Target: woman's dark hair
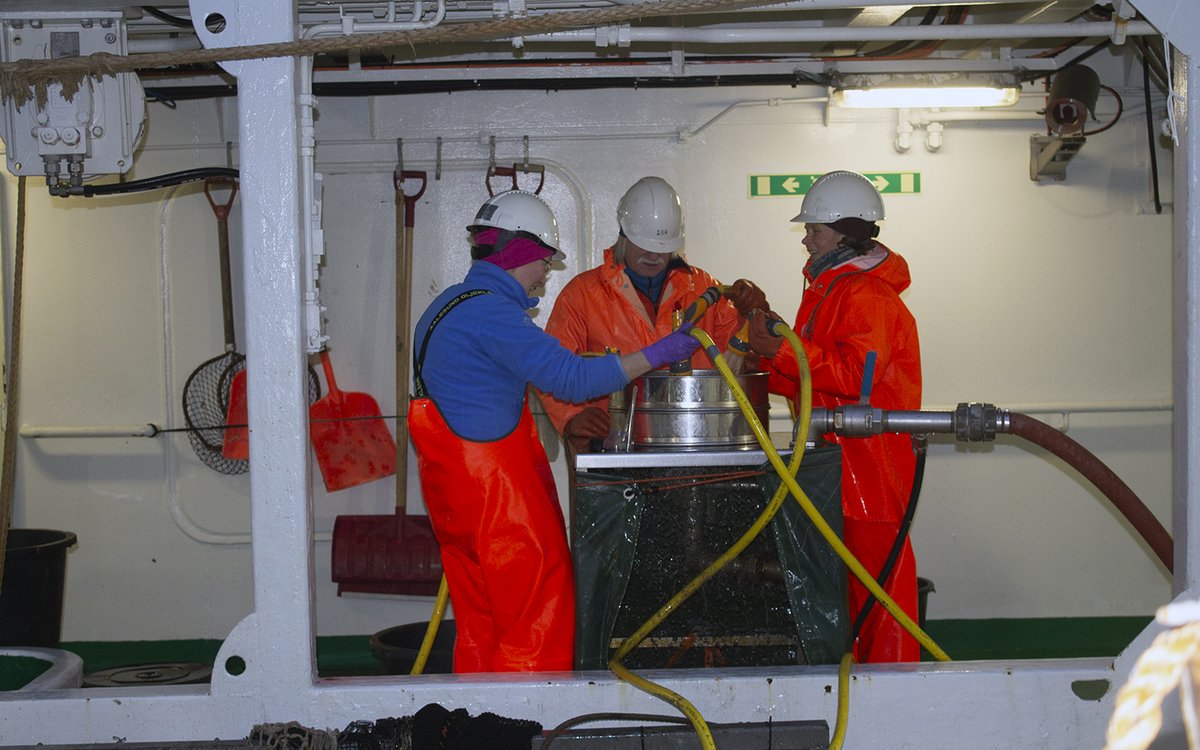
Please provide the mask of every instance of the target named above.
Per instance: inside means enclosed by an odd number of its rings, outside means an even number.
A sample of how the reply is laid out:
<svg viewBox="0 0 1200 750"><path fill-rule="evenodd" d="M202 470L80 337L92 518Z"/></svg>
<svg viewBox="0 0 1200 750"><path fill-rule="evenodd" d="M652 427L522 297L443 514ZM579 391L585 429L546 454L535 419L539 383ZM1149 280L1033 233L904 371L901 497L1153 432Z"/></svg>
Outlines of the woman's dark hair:
<svg viewBox="0 0 1200 750"><path fill-rule="evenodd" d="M859 255L864 255L873 249L876 242L872 239L858 239L847 237L843 237L839 244L853 250Z"/></svg>

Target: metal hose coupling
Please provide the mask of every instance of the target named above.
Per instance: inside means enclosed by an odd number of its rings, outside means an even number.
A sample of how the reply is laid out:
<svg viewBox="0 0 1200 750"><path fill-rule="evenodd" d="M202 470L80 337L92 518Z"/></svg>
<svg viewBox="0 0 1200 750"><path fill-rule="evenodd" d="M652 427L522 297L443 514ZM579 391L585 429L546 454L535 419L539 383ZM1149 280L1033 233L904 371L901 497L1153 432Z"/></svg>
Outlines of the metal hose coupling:
<svg viewBox="0 0 1200 750"><path fill-rule="evenodd" d="M959 403L954 413L956 438L963 442L989 442L994 440L997 432L1006 433L1010 431L1010 411L986 403Z"/></svg>
<svg viewBox="0 0 1200 750"><path fill-rule="evenodd" d="M991 404L975 403L960 403L954 411L885 410L873 407L868 404L850 404L831 408L813 408L809 435L828 433L849 437L868 437L885 433L929 434L938 433L953 433L962 442L986 442L994 440L996 434L1010 432L1010 413Z"/></svg>

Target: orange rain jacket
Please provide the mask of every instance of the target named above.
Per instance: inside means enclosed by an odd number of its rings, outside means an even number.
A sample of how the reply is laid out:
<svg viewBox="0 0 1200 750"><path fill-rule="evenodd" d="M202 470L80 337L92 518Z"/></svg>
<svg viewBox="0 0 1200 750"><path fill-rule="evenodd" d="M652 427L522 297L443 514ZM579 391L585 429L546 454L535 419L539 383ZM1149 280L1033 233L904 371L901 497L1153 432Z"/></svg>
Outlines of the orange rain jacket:
<svg viewBox="0 0 1200 750"><path fill-rule="evenodd" d="M918 410L921 404L921 375L918 336L914 318L898 295L911 283L907 261L878 242L872 251L809 279L793 328L803 342L812 374L813 406L831 408L859 401L867 352L876 352L874 380L870 396L871 406L887 410ZM886 434L865 438L826 435L826 439L841 446L843 453L842 488L846 545L868 572L877 577L896 536L911 492L916 460L908 434ZM853 650L859 662L918 661L919 646L882 607L875 606ZM916 621L917 617L916 567L910 543L905 543L886 591ZM795 400L799 397L797 365L793 351L786 341L775 357L764 365L770 372L769 390ZM848 610L856 617L869 592L851 575Z"/></svg>
<svg viewBox="0 0 1200 750"><path fill-rule="evenodd" d="M568 283L559 295L546 325L546 332L558 338L566 348L577 354L605 352L606 347L616 348L621 354L628 354L642 349L673 330L672 313L677 308L684 312L705 290L720 283L706 272L691 266L673 269L669 272L657 310L653 320L648 305L635 289L625 272L625 265L615 262L613 247L604 250L604 261L602 265L579 274ZM708 333L723 352L742 321L729 300L722 299L709 308L695 325ZM577 404L562 401L543 393L539 395L549 417L560 434L571 419L586 407L593 406L608 412L608 396ZM695 369L714 367L703 349L698 349L691 360Z"/></svg>
<svg viewBox="0 0 1200 750"><path fill-rule="evenodd" d="M912 282L906 260L877 242L873 250L825 272L806 287L793 328L804 344L811 371L814 408L858 403L867 353L876 352L875 374L870 399L872 406L886 410L918 410L921 403L921 375L918 336L914 318L898 295ZM915 462L908 435L887 434L868 438L843 438L831 434L824 437L842 446L844 460L843 502L847 518L880 521L898 521L903 517ZM766 366L770 373L770 391L794 399L798 398L798 375L794 352L786 342Z"/></svg>

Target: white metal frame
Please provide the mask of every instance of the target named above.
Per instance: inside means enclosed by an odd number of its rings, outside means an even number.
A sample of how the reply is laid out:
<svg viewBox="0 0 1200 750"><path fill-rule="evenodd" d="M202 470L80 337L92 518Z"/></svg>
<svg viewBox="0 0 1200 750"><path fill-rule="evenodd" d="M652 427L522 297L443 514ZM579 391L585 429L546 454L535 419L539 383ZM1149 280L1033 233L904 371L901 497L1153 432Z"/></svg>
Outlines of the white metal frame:
<svg viewBox="0 0 1200 750"><path fill-rule="evenodd" d="M407 715L430 703L538 720L548 727L584 711L664 711L664 705L607 673L319 679L315 662L311 492L305 413L301 138L297 113L300 76L296 59L242 61L227 67L238 79L245 292L250 372L252 538L255 611L234 628L220 650L210 686L130 687L0 695L0 745L156 742L244 738L255 724L294 721L315 728L342 728L352 720ZM1116 691L1135 658L1154 635L1151 628L1117 659L866 666L857 668L851 687L851 718L847 746L857 748L930 747L1100 748ZM1196 416L1200 388L1200 265L1193 261L1200 246L1196 195L1189 188L1198 175L1200 91L1193 87L1200 5L1191 0L1143 0L1138 6L1186 57L1176 64L1178 125L1176 196L1176 484L1175 519L1177 593L1190 597L1200 559L1189 554L1189 539L1200 539L1200 464L1191 458L1200 438ZM649 675L689 698L709 720L716 722L823 719L833 725L837 701L834 666L665 672ZM294 0L191 0L193 18L220 11L229 24L222 37L246 44L293 40L297 30ZM1112 684L1101 700L1080 697L1072 685L1096 679Z"/></svg>

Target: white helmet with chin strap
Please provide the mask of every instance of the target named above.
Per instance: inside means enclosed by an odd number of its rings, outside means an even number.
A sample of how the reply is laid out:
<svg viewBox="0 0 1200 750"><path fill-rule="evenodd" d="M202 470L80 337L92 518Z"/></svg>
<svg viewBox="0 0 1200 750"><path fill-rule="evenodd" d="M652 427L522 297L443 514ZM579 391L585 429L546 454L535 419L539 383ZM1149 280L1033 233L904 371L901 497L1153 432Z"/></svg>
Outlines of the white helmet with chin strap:
<svg viewBox="0 0 1200 750"><path fill-rule="evenodd" d="M488 199L480 208L471 224L467 227L468 231L476 231L480 228L492 227L511 232L523 232L534 236L543 244L554 251L553 259L558 260L565 258L565 254L560 249L558 228L555 216L547 203L534 193L521 190L511 190L496 195Z"/></svg>
<svg viewBox="0 0 1200 750"><path fill-rule="evenodd" d="M622 234L629 240L644 250L656 253L665 254L677 252L683 247L683 216L680 198L672 186L660 177L642 177L625 192L618 205L617 218Z"/></svg>
<svg viewBox="0 0 1200 750"><path fill-rule="evenodd" d="M878 191L868 178L859 173L846 170L828 172L817 179L805 194L800 212L791 222L828 224L847 218L855 218L870 222L885 219L882 199Z"/></svg>

